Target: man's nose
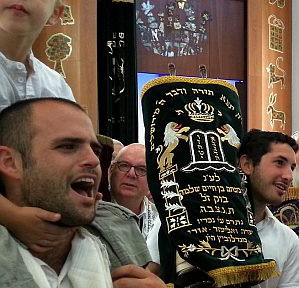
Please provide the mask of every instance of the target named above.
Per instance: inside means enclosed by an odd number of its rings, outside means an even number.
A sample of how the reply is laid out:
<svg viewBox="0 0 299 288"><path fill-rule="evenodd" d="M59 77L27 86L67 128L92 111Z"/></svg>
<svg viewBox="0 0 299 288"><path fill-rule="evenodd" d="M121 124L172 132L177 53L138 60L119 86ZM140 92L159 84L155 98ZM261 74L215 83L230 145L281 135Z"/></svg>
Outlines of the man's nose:
<svg viewBox="0 0 299 288"><path fill-rule="evenodd" d="M287 179L290 183L291 182L293 178L293 171L291 167L286 167L286 169L284 169L284 173L283 178Z"/></svg>
<svg viewBox="0 0 299 288"><path fill-rule="evenodd" d="M132 165L132 168L131 166L127 173L130 177L137 177L135 170L135 169Z"/></svg>
<svg viewBox="0 0 299 288"><path fill-rule="evenodd" d="M84 165L91 167L95 167L99 165L100 164L100 160L97 154L95 154L95 153L91 147L88 147L83 155L84 158L83 163L84 161Z"/></svg>

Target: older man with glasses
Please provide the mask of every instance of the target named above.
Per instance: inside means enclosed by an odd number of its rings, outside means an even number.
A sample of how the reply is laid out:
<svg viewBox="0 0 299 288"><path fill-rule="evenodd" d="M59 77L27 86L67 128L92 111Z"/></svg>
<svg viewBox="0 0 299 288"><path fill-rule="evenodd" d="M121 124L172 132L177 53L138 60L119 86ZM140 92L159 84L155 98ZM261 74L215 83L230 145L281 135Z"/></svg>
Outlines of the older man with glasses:
<svg viewBox="0 0 299 288"><path fill-rule="evenodd" d="M139 227L145 239L147 238L148 234L152 227L155 219L158 215L155 205L145 196L149 194L149 189L147 181L147 173L145 155L145 145L138 143L133 143L126 146L120 150L116 157L112 162L109 171L110 190L112 201L129 209L136 214L139 220Z"/></svg>

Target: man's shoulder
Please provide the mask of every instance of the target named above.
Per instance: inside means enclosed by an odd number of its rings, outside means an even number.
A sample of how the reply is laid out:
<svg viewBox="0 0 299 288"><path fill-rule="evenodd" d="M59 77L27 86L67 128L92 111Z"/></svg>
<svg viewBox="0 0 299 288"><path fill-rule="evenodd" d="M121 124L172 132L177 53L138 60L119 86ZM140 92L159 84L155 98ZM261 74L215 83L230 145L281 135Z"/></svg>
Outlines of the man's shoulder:
<svg viewBox="0 0 299 288"><path fill-rule="evenodd" d="M44 93L48 96L51 95L55 97L63 97L74 101L75 99L72 91L70 87L61 74L56 71L42 62L38 59L36 57L32 56L33 65L34 69L35 81L40 82L41 88L41 94L42 98Z"/></svg>
<svg viewBox="0 0 299 288"><path fill-rule="evenodd" d="M97 208L96 215L96 216L105 217L111 216L112 214L126 220L130 218L135 218L133 219L137 220L137 216L130 210L127 208L115 203L103 201L100 201Z"/></svg>
<svg viewBox="0 0 299 288"><path fill-rule="evenodd" d="M280 221L279 221L274 215L269 222L271 225L269 223L269 229L267 229L267 233L271 233L273 235L273 239L276 239L277 242L283 242L286 248L286 246L290 247L295 245L295 246L299 245L299 239L296 233L288 226Z"/></svg>
<svg viewBox="0 0 299 288"><path fill-rule="evenodd" d="M0 225L0 276L0 287L5 287L9 288L16 287L32 288L37 286L32 277L32 276L27 269L19 250L20 243L13 237L5 227Z"/></svg>
<svg viewBox="0 0 299 288"><path fill-rule="evenodd" d="M58 78L57 79L61 80L65 81L64 80L61 74L60 74L52 68L47 65L34 56L33 56L32 60L33 60L34 69L36 73L46 73L44 74L48 77Z"/></svg>
<svg viewBox="0 0 299 288"><path fill-rule="evenodd" d="M0 226L0 244L1 244L5 241L11 237L6 227L5 227L1 225Z"/></svg>

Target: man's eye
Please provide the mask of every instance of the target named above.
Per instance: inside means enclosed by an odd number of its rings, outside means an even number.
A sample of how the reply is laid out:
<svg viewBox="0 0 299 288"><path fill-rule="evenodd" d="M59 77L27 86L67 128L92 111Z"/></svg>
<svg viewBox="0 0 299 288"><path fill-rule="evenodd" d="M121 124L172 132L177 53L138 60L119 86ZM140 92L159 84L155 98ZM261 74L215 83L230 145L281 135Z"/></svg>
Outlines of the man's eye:
<svg viewBox="0 0 299 288"><path fill-rule="evenodd" d="M276 163L280 166L284 164L284 161L282 160L277 160Z"/></svg>
<svg viewBox="0 0 299 288"><path fill-rule="evenodd" d="M76 148L76 145L72 144L63 144L58 147L59 149L68 150L72 150Z"/></svg>
<svg viewBox="0 0 299 288"><path fill-rule="evenodd" d="M128 170L130 169L130 166L129 165L125 163L121 163L120 165L119 163L119 166L121 169Z"/></svg>

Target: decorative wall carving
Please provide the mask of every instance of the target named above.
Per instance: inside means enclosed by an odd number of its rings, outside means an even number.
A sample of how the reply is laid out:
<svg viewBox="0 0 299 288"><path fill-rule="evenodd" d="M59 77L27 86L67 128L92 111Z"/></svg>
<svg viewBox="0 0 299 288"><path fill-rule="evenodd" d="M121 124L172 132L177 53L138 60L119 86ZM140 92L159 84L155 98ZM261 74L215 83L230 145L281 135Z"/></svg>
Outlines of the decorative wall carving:
<svg viewBox="0 0 299 288"><path fill-rule="evenodd" d="M141 42L146 49L151 52L162 56L169 57L193 55L197 55L203 52L205 44L208 39L208 22L212 20L211 13L205 10L200 10L200 8L197 4L198 1L187 0L181 1L152 1L148 0L139 4L136 8L136 12L137 18L136 23L137 33L140 38Z"/></svg>
<svg viewBox="0 0 299 288"><path fill-rule="evenodd" d="M65 78L67 78L66 77L62 63L62 61L63 61L70 57L70 56L72 52L72 38L62 33L56 33L51 36L46 42L47 50L46 48L45 52L47 56L50 61L54 62L54 67L53 69L59 73Z"/></svg>
<svg viewBox="0 0 299 288"><path fill-rule="evenodd" d="M70 5L65 5L63 17L61 17L61 25L74 25L75 21L75 19L73 17L72 13L72 9Z"/></svg>

